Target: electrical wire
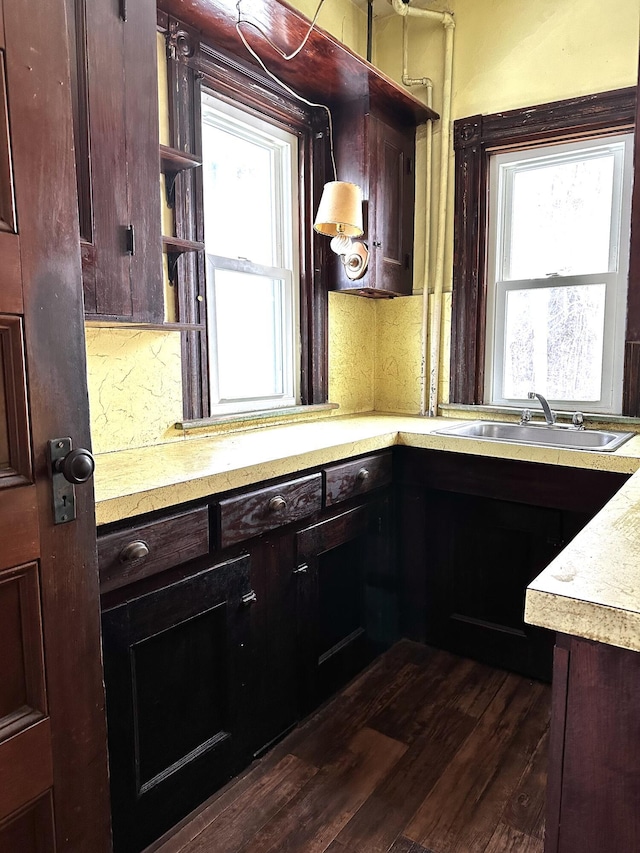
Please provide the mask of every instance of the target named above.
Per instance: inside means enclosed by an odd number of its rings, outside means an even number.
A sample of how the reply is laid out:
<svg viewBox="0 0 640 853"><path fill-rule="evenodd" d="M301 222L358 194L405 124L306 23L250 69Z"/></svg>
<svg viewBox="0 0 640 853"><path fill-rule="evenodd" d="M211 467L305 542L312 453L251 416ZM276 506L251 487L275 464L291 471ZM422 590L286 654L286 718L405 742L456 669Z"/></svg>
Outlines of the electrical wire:
<svg viewBox="0 0 640 853"><path fill-rule="evenodd" d="M257 24L248 20L241 19L241 12L240 7L242 0L237 0L236 6L238 14L238 25L245 24L256 29L276 52L285 60L289 61L297 56L305 46L315 26L325 0L320 0L319 4L310 26L303 40L297 49L289 55L285 54L267 35Z"/></svg>
<svg viewBox="0 0 640 853"><path fill-rule="evenodd" d="M238 20L236 24L236 30L246 49L259 64L265 73L293 97L309 106L322 109L326 112L328 121L330 152L334 181L337 181L337 171L334 151L333 130L333 120L330 108L325 104L313 102L305 98L282 81L275 73L268 69L263 60L249 44L241 29L242 24L250 26L258 31L268 43L284 60L289 61L298 55L306 44L316 23L320 11L325 0L321 0L317 9L311 25L299 47L292 53L287 55L271 41L263 30L256 24L250 21L242 19L240 7L242 0L237 0L236 6L238 14Z"/></svg>

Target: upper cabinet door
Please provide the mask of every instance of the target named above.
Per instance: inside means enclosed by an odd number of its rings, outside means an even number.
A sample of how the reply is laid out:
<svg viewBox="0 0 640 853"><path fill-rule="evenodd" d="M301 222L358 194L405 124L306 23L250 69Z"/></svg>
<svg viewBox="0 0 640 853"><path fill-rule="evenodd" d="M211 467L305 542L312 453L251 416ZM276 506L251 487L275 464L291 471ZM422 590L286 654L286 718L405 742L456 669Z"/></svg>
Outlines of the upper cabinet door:
<svg viewBox="0 0 640 853"><path fill-rule="evenodd" d="M87 319L157 324L164 322L160 211L156 37L156 5L154 0L66 0L71 50L72 85L85 308Z"/></svg>
<svg viewBox="0 0 640 853"><path fill-rule="evenodd" d="M350 291L373 297L412 295L415 180L414 168L415 148L415 126L401 123L397 125L389 123L370 111L368 102L335 111L334 130L338 176L340 180L353 182L360 186L363 192L365 234L362 239L367 244L370 254L368 269L360 279L350 281L339 259L335 263L331 285L332 289Z"/></svg>
<svg viewBox="0 0 640 853"><path fill-rule="evenodd" d="M414 129L397 129L370 115L370 128L371 146L374 152L373 169L370 181L369 220L371 229L370 242L372 276L378 288L388 291L390 295L410 295L412 291L414 220L414 162L415 134Z"/></svg>

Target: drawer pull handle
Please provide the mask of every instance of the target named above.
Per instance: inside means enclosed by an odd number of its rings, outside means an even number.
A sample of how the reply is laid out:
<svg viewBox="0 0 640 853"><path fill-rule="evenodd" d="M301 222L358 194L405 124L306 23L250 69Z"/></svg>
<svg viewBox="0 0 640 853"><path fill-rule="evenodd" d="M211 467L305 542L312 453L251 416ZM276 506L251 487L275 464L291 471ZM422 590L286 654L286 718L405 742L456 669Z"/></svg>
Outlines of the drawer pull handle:
<svg viewBox="0 0 640 853"><path fill-rule="evenodd" d="M281 496L276 496L271 498L268 504L268 508L270 512L277 512L282 510L286 508L286 500Z"/></svg>
<svg viewBox="0 0 640 853"><path fill-rule="evenodd" d="M364 483L369 477L370 473L368 469L363 467L358 472L356 476L356 480L360 483Z"/></svg>
<svg viewBox="0 0 640 853"><path fill-rule="evenodd" d="M121 551L119 557L121 563L134 562L145 558L149 555L150 550L146 542L139 540L127 544Z"/></svg>
<svg viewBox="0 0 640 853"><path fill-rule="evenodd" d="M241 602L245 606L249 606L257 601L257 596L254 590L251 590L250 592L242 596Z"/></svg>
<svg viewBox="0 0 640 853"><path fill-rule="evenodd" d="M308 571L308 564L304 563L298 566L293 572L294 575L306 574Z"/></svg>

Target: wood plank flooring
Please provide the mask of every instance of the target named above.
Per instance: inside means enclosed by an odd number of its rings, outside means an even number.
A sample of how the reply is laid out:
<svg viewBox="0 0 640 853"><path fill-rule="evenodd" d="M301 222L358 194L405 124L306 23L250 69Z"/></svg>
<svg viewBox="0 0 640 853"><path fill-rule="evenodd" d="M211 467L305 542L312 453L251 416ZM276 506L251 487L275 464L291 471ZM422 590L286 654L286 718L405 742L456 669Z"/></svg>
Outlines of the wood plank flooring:
<svg viewBox="0 0 640 853"><path fill-rule="evenodd" d="M375 662L348 687L165 838L148 849L147 853L542 853L550 694L550 687L404 640Z"/></svg>

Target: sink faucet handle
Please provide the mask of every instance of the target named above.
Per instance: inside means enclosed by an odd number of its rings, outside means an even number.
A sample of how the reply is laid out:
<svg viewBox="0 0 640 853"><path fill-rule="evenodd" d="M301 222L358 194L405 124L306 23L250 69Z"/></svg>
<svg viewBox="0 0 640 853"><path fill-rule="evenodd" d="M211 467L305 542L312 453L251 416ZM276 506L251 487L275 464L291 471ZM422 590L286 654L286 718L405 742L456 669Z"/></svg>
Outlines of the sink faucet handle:
<svg viewBox="0 0 640 853"><path fill-rule="evenodd" d="M582 412L576 411L572 417L572 425L579 429L584 429L584 416Z"/></svg>
<svg viewBox="0 0 640 853"><path fill-rule="evenodd" d="M532 418L531 410L525 408L521 414L520 423L522 426L530 422Z"/></svg>

